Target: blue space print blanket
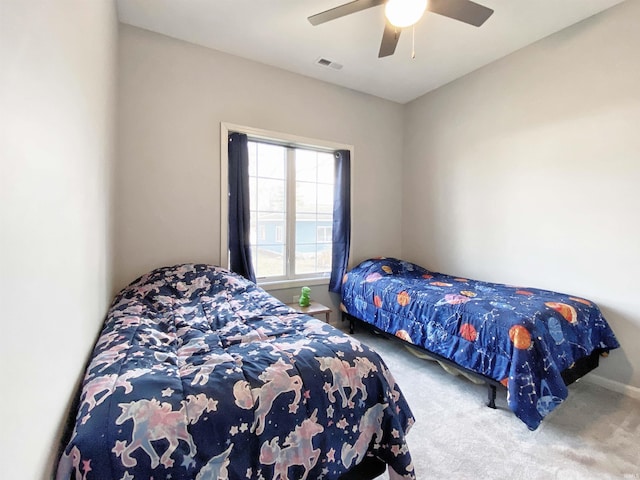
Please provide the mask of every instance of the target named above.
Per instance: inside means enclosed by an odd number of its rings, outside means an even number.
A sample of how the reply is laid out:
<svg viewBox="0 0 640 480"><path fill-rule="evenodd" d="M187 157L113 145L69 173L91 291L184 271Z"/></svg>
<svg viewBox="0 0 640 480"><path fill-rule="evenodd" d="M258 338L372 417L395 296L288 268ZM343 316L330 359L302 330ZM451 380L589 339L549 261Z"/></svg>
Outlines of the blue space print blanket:
<svg viewBox="0 0 640 480"><path fill-rule="evenodd" d="M460 278L429 271L415 264L392 258L366 260L346 274L343 284L341 308L347 313L380 329L448 359L463 367L502 383L507 389L509 408L532 430L537 428L544 417L562 402L569 393L560 373L595 350L608 351L620 345L596 304L583 298L532 288L524 288Z"/></svg>
<svg viewBox="0 0 640 480"><path fill-rule="evenodd" d="M381 358L360 342L317 319L296 312L254 284L219 267L189 264L157 269L135 281L117 295L109 311L85 374L73 433L59 461L56 480L99 480L336 479L370 456L387 464L393 477L415 479L405 435L415 420L402 394Z"/></svg>

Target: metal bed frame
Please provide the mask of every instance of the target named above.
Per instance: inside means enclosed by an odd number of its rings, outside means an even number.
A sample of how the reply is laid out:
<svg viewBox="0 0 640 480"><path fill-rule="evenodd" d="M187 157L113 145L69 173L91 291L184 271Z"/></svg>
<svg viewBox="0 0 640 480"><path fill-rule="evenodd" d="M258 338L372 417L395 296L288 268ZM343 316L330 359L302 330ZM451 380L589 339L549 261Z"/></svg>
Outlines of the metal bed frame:
<svg viewBox="0 0 640 480"><path fill-rule="evenodd" d="M345 312L342 312L341 320L349 319L349 333L354 335L356 323L375 333L383 336L403 343L425 353L432 358L462 372L487 384L488 390L487 399L488 397L487 406L494 409L497 408L495 403L498 387L506 392L506 388L501 382L461 366L449 359L417 345L413 344L380 329L375 326L364 321ZM596 349L590 355L583 357L575 362L571 367L562 371L561 374L563 380L567 386L576 381L599 366L599 357L608 355L608 350L602 349Z"/></svg>

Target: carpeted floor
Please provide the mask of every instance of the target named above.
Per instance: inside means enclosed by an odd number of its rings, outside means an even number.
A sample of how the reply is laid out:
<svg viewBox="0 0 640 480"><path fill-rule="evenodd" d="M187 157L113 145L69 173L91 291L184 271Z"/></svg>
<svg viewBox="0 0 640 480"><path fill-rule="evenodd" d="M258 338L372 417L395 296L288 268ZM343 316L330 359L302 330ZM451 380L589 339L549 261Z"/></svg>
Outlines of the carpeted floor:
<svg viewBox="0 0 640 480"><path fill-rule="evenodd" d="M486 407L487 388L460 377L453 377L433 362L416 358L400 343L360 330L354 336L375 349L383 357L407 399L417 421L407 437L418 480L438 479L502 479L551 480L640 479L640 402L584 381L571 384L568 399L547 418L537 430L532 432L507 409L505 390L498 391L497 411Z"/></svg>

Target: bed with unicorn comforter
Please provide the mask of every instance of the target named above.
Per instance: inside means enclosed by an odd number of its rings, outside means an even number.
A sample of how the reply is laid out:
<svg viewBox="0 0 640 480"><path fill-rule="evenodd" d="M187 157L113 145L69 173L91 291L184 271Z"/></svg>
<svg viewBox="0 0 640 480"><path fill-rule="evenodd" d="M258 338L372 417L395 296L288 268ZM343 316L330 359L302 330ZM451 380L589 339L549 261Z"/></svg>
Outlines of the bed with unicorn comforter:
<svg viewBox="0 0 640 480"><path fill-rule="evenodd" d="M490 406L495 398L495 385L506 387L508 404L511 410L532 430L568 396L567 384L597 366L599 355L619 347L614 334L596 304L583 298L555 292L479 281L432 272L412 263L392 258L366 260L348 272L343 284L341 308L348 316L365 322L386 333L396 336L447 364L462 368L464 372L478 375L487 381L493 390Z"/></svg>
<svg viewBox="0 0 640 480"><path fill-rule="evenodd" d="M269 479L331 479L366 478L364 465L387 465L391 478L415 478L405 438L414 418L398 386L381 358L362 343L319 320L296 312L250 282L221 268L207 265L190 264L157 269L133 282L116 296L90 359L82 385L74 427L58 463L57 480L76 479L90 480Z"/></svg>

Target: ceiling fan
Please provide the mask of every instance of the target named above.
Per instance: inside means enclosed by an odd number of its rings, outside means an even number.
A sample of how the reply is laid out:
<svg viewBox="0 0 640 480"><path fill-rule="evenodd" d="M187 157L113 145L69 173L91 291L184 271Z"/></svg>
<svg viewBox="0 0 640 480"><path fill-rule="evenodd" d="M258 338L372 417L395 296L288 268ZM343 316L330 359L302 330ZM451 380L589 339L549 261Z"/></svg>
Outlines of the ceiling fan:
<svg viewBox="0 0 640 480"><path fill-rule="evenodd" d="M410 26L418 22L426 10L478 27L482 25L495 11L469 0L355 0L350 2L317 14L308 17L309 22L314 26L357 12L386 3L385 8L386 23L378 56L380 58L392 55L395 51L402 28Z"/></svg>

